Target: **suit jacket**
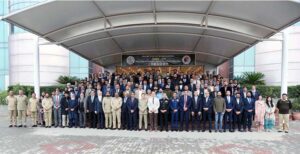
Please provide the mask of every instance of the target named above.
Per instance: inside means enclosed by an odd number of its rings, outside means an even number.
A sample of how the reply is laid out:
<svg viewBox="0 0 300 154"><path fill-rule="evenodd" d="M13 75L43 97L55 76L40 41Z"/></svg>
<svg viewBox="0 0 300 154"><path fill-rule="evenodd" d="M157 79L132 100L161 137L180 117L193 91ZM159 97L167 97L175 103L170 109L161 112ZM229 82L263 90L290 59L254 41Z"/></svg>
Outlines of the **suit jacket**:
<svg viewBox="0 0 300 154"><path fill-rule="evenodd" d="M202 109L204 108L208 108L208 111L207 112L211 113L212 111L213 103L213 99L210 97L209 96L207 102L205 97L203 97L202 100L202 106L203 104Z"/></svg>
<svg viewBox="0 0 300 154"><path fill-rule="evenodd" d="M236 97L234 100L234 109L233 107L235 113L237 111L243 112L244 107L244 103L242 98L237 99ZM239 104L238 105L237 100L239 100Z"/></svg>
<svg viewBox="0 0 300 154"><path fill-rule="evenodd" d="M103 104L102 106L103 101L103 97L101 96L97 96L95 99L95 105L94 103L95 107L95 111L97 111L99 113L103 113L104 112L103 109Z"/></svg>
<svg viewBox="0 0 300 154"><path fill-rule="evenodd" d="M60 108L61 106L61 101L62 95L58 95L58 106L56 106L57 102L57 95L53 96L52 95L53 104L53 108Z"/></svg>
<svg viewBox="0 0 300 154"><path fill-rule="evenodd" d="M251 97L249 98L250 100L249 102L247 97L246 99L245 97L244 102L244 109L247 110L253 110L254 113L255 105L255 99Z"/></svg>
<svg viewBox="0 0 300 154"><path fill-rule="evenodd" d="M180 111L184 111L184 95L182 95L179 100L179 109ZM190 108L191 110L192 101L192 97L191 96L187 96L187 99L186 106L189 112Z"/></svg>
<svg viewBox="0 0 300 154"><path fill-rule="evenodd" d="M97 111L97 101L96 103L97 96L94 96L94 98L92 102L92 97L90 96L88 96L87 103L87 111L88 109L90 113L91 112Z"/></svg>
<svg viewBox="0 0 300 154"><path fill-rule="evenodd" d="M195 113L200 112L201 112L202 104L201 97L199 96L197 97L197 101L196 103L195 97L195 95L192 99L192 104L191 111L193 112L197 112Z"/></svg>
<svg viewBox="0 0 300 154"><path fill-rule="evenodd" d="M230 101L228 101L227 96L224 97L226 105L226 109L233 109L234 107L234 99L236 99L232 96L230 96Z"/></svg>
<svg viewBox="0 0 300 154"><path fill-rule="evenodd" d="M70 99L63 96L61 100L61 111L62 115L65 115L69 112L64 109L68 108L69 100Z"/></svg>
<svg viewBox="0 0 300 154"><path fill-rule="evenodd" d="M260 95L259 91L256 90L254 94L251 90L252 96L254 98L256 99L254 100L258 100L259 95Z"/></svg>
<svg viewBox="0 0 300 154"><path fill-rule="evenodd" d="M229 86L227 86L226 90L224 86L223 87L222 86L220 90L222 94L222 97L225 97L226 96L226 92L229 91L231 92L231 96L232 94L232 88Z"/></svg>
<svg viewBox="0 0 300 154"><path fill-rule="evenodd" d="M138 99L134 98L133 97L133 102L131 97L130 96L127 100L126 105L127 103L127 108L129 113L132 113L129 111L134 110L134 113L136 113L138 108Z"/></svg>

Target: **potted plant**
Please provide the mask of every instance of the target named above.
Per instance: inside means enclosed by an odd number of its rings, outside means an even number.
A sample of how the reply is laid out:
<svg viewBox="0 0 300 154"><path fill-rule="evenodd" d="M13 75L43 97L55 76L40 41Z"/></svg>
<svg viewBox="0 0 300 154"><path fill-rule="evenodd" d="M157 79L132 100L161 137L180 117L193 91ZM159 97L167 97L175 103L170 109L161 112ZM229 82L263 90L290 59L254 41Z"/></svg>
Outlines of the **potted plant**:
<svg viewBox="0 0 300 154"><path fill-rule="evenodd" d="M292 119L295 120L300 120L300 98L295 98L292 104Z"/></svg>

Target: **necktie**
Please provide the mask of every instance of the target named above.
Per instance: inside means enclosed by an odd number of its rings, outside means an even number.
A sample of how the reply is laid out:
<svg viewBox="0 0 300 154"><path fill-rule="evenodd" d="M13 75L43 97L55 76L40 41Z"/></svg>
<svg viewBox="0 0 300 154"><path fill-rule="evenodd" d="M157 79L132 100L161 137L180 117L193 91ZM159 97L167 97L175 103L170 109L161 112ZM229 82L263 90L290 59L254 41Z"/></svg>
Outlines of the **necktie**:
<svg viewBox="0 0 300 154"><path fill-rule="evenodd" d="M152 102L154 106L154 96L153 98L153 102Z"/></svg>
<svg viewBox="0 0 300 154"><path fill-rule="evenodd" d="M57 96L56 99L56 107L58 107L59 101L59 96Z"/></svg>
<svg viewBox="0 0 300 154"><path fill-rule="evenodd" d="M185 94L184 99L184 109L186 106L187 100L187 96Z"/></svg>

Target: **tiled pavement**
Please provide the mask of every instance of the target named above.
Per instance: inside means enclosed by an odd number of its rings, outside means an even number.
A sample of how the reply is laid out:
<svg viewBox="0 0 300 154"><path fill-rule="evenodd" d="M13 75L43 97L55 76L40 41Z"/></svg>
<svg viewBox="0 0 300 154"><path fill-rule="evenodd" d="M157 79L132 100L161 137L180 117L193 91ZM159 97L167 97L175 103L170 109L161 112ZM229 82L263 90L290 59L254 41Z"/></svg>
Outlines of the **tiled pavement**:
<svg viewBox="0 0 300 154"><path fill-rule="evenodd" d="M107 130L64 128L53 128L49 129L43 128L8 128L7 125L8 120L4 109L0 106L0 153L51 153L55 154L68 153L101 153L105 154L114 153L168 153L172 154L179 153L235 153L260 153L264 154L271 153L299 153L300 149L300 121L290 121L291 128L289 134L273 132L260 132L234 133L182 132L158 132L132 131Z"/></svg>

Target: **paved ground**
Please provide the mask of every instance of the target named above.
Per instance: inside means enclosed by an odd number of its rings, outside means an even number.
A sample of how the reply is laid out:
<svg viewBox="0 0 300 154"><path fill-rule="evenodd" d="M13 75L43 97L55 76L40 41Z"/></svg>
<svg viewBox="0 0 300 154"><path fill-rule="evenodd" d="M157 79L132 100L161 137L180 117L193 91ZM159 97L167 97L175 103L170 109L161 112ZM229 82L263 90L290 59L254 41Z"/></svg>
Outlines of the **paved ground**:
<svg viewBox="0 0 300 154"><path fill-rule="evenodd" d="M290 134L273 132L267 133L263 132L241 133L235 133L181 132L136 132L112 130L77 129L61 128L53 128L49 129L43 128L7 128L8 119L6 111L6 107L0 106L0 153L26 153L30 154L35 153L51 153L55 154L70 153L101 153L105 154L116 153L126 153L130 154L139 153L168 153L172 154L181 153L186 153L190 154L195 153L259 153L263 154L272 153L299 153L300 149L300 122L291 121Z"/></svg>

